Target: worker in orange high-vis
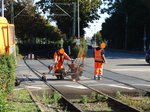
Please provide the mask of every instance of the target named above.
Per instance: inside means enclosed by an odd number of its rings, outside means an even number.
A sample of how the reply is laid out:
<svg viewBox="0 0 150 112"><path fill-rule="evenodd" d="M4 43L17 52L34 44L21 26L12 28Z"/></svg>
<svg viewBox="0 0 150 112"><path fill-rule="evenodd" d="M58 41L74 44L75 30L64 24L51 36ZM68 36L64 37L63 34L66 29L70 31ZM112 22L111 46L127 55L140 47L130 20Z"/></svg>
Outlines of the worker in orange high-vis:
<svg viewBox="0 0 150 112"><path fill-rule="evenodd" d="M101 43L100 46L95 48L94 51L94 79L96 80L98 77L98 80L101 80L101 77L103 73L103 64L106 63L106 59L104 53L104 49L106 46L106 44L105 43Z"/></svg>
<svg viewBox="0 0 150 112"><path fill-rule="evenodd" d="M56 64L55 67L55 71L59 71L59 70L63 69L64 61L64 59L66 59L70 61L72 60L65 52L63 48L61 48L55 52L54 55L54 63Z"/></svg>

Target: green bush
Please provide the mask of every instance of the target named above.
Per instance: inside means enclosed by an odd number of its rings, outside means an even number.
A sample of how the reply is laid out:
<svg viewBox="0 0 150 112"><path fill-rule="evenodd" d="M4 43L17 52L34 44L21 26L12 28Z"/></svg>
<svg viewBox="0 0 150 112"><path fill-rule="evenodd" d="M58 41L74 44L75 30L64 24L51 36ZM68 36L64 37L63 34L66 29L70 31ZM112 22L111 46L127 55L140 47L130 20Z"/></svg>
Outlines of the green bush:
<svg viewBox="0 0 150 112"><path fill-rule="evenodd" d="M14 86L15 78L16 64L15 57L12 55L4 55L0 57L0 90L7 93L7 94L11 92L13 90Z"/></svg>
<svg viewBox="0 0 150 112"><path fill-rule="evenodd" d="M79 50L82 48L84 48L84 55L86 56L88 48L87 43L87 41L83 38L85 37L81 37L80 41L80 45L76 45L76 42L72 39L70 39L67 43L65 40L64 46L66 50L69 45L71 48L71 55L73 58L77 58Z"/></svg>
<svg viewBox="0 0 150 112"><path fill-rule="evenodd" d="M80 102L84 104L88 103L88 96L86 95L82 95L81 98Z"/></svg>
<svg viewBox="0 0 150 112"><path fill-rule="evenodd" d="M0 90L0 112L10 112L10 106L7 100L7 94L3 92Z"/></svg>
<svg viewBox="0 0 150 112"><path fill-rule="evenodd" d="M2 55L4 56L0 56L0 112L10 112L10 108L9 108L10 106L8 104L7 97L10 92L12 92L12 91L14 87L15 78L16 64L15 57L11 55Z"/></svg>
<svg viewBox="0 0 150 112"><path fill-rule="evenodd" d="M72 49L72 53L71 54L73 58L77 58L78 53L80 48L79 46L74 46Z"/></svg>

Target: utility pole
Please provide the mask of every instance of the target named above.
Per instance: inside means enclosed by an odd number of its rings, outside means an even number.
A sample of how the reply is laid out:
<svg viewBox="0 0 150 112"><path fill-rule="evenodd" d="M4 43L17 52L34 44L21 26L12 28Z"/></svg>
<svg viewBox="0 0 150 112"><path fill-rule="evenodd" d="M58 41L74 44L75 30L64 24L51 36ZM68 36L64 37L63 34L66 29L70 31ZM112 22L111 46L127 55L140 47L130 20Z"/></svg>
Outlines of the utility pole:
<svg viewBox="0 0 150 112"><path fill-rule="evenodd" d="M76 4L77 3L73 2L73 8L74 6L73 12L74 10L73 21L73 35L72 36L74 37L76 33Z"/></svg>
<svg viewBox="0 0 150 112"><path fill-rule="evenodd" d="M14 24L14 2L13 4L14 0L11 0L11 24Z"/></svg>
<svg viewBox="0 0 150 112"><path fill-rule="evenodd" d="M80 12L79 5L79 0L77 0L78 10L78 38L80 38L80 13L79 10Z"/></svg>
<svg viewBox="0 0 150 112"><path fill-rule="evenodd" d="M4 0L0 0L0 16L4 17Z"/></svg>

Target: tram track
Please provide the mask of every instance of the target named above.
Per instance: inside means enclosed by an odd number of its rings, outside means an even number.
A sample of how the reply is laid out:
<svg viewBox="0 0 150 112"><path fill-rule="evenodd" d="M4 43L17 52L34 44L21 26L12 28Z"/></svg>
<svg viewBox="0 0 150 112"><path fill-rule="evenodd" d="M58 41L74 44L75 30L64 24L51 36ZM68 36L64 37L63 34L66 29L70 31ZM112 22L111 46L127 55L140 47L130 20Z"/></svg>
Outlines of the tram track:
<svg viewBox="0 0 150 112"><path fill-rule="evenodd" d="M117 108L124 111L125 112L129 111L134 112L140 112L140 111L123 103L117 100L112 97L107 95L108 94L103 93L100 91L88 86L83 83L79 81L75 83L79 83L77 84L81 85L89 89L90 89L90 90L103 95L108 97L110 99L108 101L112 104ZM35 73L35 75L37 75L41 80L42 73L34 68L31 68L30 65L27 64L26 60L24 60L25 64L30 68L33 73ZM48 87L52 88L57 91L62 95L64 99L68 102L69 100L67 101L67 99L68 98L65 98L62 92L47 81L48 82L44 82ZM70 107L75 109L72 109L74 110L70 112L81 112L83 111L80 109L77 108L79 107L73 106L74 105L70 102L69 103ZM41 61L39 61L40 63L47 67L48 66ZM76 108L76 111L75 110Z"/></svg>
<svg viewBox="0 0 150 112"><path fill-rule="evenodd" d="M103 78L114 81L115 82L128 86L136 89L144 93L146 93L144 94L150 96L150 90L147 89L134 86L134 84L130 84L122 81L117 80L117 79L102 75L102 79ZM149 83L150 81L135 77L129 76L122 74L114 72L113 72L109 70L104 69L105 71L111 73L119 75L121 77L122 76L130 78L128 79L135 81L133 80L138 80L140 82L141 81L145 83ZM83 71L89 74L93 74L93 73L85 70ZM87 68L91 68L91 66L85 65Z"/></svg>
<svg viewBox="0 0 150 112"><path fill-rule="evenodd" d="M60 93L62 98L62 102L63 102L66 107L67 105L67 110L68 108L70 112L83 112L83 111L74 105L71 103L73 102L71 102L63 95L62 94L60 91L53 86L47 82L43 81L45 84L46 85L51 89L52 89ZM29 69L38 77L40 78L38 79L42 79L40 75L38 74L42 74L41 75L43 74L38 71L30 67L30 64L29 66L24 58L24 62ZM41 107L40 106L40 108L41 108Z"/></svg>
<svg viewBox="0 0 150 112"><path fill-rule="evenodd" d="M137 89L139 92L144 93L145 93L146 97L147 95L150 96L150 91L142 88L137 87L131 84L120 81L106 76L101 76L104 78L118 83L131 87ZM142 81L147 82L149 83L150 81L138 78L130 76L125 76L128 77L138 80ZM46 67L49 67L47 65L40 60L38 58L38 61ZM89 74L94 74L92 72L85 70L83 71ZM121 75L123 74L116 73L108 70L104 70L106 71L120 75ZM85 64L86 67L91 68L90 66L86 65ZM99 80L96 81L101 82Z"/></svg>

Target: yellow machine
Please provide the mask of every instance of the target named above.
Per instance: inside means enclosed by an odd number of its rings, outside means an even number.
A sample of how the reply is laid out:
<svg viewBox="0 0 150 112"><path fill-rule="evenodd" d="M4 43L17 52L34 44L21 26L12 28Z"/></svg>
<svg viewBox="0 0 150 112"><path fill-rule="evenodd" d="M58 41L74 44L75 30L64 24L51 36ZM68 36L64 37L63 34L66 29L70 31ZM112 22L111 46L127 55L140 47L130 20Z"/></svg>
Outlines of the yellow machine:
<svg viewBox="0 0 150 112"><path fill-rule="evenodd" d="M0 17L0 55L7 54L12 54L16 56L16 52L15 43L16 45L15 36L15 29L13 24L9 24L6 18L2 17Z"/></svg>

